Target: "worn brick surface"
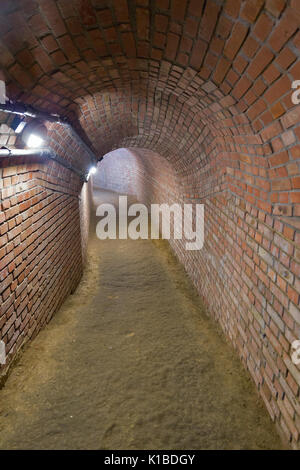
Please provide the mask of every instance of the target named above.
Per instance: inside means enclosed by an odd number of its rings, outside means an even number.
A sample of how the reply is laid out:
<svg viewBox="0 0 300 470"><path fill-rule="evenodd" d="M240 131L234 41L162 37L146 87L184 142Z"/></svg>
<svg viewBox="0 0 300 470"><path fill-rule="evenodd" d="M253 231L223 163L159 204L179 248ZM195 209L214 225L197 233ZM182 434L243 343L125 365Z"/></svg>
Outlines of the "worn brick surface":
<svg viewBox="0 0 300 470"><path fill-rule="evenodd" d="M23 157L0 158L0 318L0 337L6 343L7 362L6 366L1 366L0 373L4 373L20 347L29 339L35 336L50 319L66 298L76 287L81 277L85 255L88 232L89 204L88 190L86 184L79 200L82 183L80 176L52 160L23 156ZM63 128L55 124L48 124L49 132L49 145L67 162L83 172L90 162L90 157L85 148L73 135L68 128Z"/></svg>

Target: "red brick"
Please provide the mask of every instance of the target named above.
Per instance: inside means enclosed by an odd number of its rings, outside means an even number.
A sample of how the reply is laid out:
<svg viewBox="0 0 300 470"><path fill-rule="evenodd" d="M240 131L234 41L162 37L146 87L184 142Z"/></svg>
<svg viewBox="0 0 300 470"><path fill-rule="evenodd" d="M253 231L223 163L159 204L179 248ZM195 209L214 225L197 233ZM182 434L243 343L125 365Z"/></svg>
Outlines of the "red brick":
<svg viewBox="0 0 300 470"><path fill-rule="evenodd" d="M214 0L207 0L203 15L201 20L200 27L200 35L204 40L209 41L211 38L214 30L217 23L218 15L220 9L221 8L212 1Z"/></svg>
<svg viewBox="0 0 300 470"><path fill-rule="evenodd" d="M122 33L123 44L124 50L127 56L130 57L135 57L136 55L135 43L134 38L132 33Z"/></svg>
<svg viewBox="0 0 300 470"><path fill-rule="evenodd" d="M282 123L285 128L288 128L300 122L300 110L299 106L294 108L285 115L281 120Z"/></svg>
<svg viewBox="0 0 300 470"><path fill-rule="evenodd" d="M187 0L171 0L171 14L174 20L177 21L181 22L184 21L186 8L187 4Z"/></svg>
<svg viewBox="0 0 300 470"><path fill-rule="evenodd" d="M179 43L179 36L172 33L169 33L167 37L167 43L165 53L167 59L172 60L176 57L177 50Z"/></svg>
<svg viewBox="0 0 300 470"><path fill-rule="evenodd" d="M116 17L118 22L129 22L129 15L128 11L127 0L113 0L114 12L115 10Z"/></svg>
<svg viewBox="0 0 300 470"><path fill-rule="evenodd" d="M240 23L236 23L232 31L231 37L230 38L227 42L224 49L224 55L230 59L233 60L240 48L248 32L248 28L244 25Z"/></svg>
<svg viewBox="0 0 300 470"><path fill-rule="evenodd" d="M42 39L42 43L45 48L46 48L48 52L52 52L58 48L58 44L52 35L48 35Z"/></svg>
<svg viewBox="0 0 300 470"><path fill-rule="evenodd" d="M230 16L234 18L237 18L239 14L241 6L241 0L226 0L224 11Z"/></svg>
<svg viewBox="0 0 300 470"><path fill-rule="evenodd" d="M192 15L200 18L202 16L202 12L204 4L204 0L191 0L190 3L189 7L188 12Z"/></svg>
<svg viewBox="0 0 300 470"><path fill-rule="evenodd" d="M38 63L43 71L47 73L51 72L54 68L53 64L46 52L40 47L33 49L33 54Z"/></svg>
<svg viewBox="0 0 300 470"><path fill-rule="evenodd" d="M284 46L289 39L295 32L298 28L298 23L297 19L290 8L285 14L278 25L275 30L272 34L269 40L270 46L277 52Z"/></svg>
<svg viewBox="0 0 300 470"><path fill-rule="evenodd" d="M221 83L223 80L230 67L231 63L226 59L225 58L221 58L217 66L213 76L213 80L217 83Z"/></svg>
<svg viewBox="0 0 300 470"><path fill-rule="evenodd" d="M191 66L197 69L199 69L201 65L205 55L207 49L207 45L206 44L203 40L199 39L198 39L192 51L190 63Z"/></svg>
<svg viewBox="0 0 300 470"><path fill-rule="evenodd" d="M256 79L261 72L265 69L268 64L273 60L274 56L270 49L266 47L263 47L249 66L247 70L247 72L251 78Z"/></svg>
<svg viewBox="0 0 300 470"><path fill-rule="evenodd" d="M269 157L270 166L273 167L275 167L283 164L289 161L289 158L287 150L276 155Z"/></svg>
<svg viewBox="0 0 300 470"><path fill-rule="evenodd" d="M247 0L242 10L241 15L242 18L252 23L254 23L262 8L264 4L264 0Z"/></svg>
<svg viewBox="0 0 300 470"><path fill-rule="evenodd" d="M266 9L272 14L276 17L280 17L279 16L282 12L284 9L286 5L286 0L267 0L266 3Z"/></svg>
<svg viewBox="0 0 300 470"><path fill-rule="evenodd" d="M271 32L273 27L274 23L268 15L264 13L262 13L259 18L255 25L254 32L254 33L261 41L265 41Z"/></svg>
<svg viewBox="0 0 300 470"><path fill-rule="evenodd" d="M235 98L240 99L247 91L250 87L252 83L246 76L243 76L239 81L235 87L234 90L233 94Z"/></svg>
<svg viewBox="0 0 300 470"><path fill-rule="evenodd" d="M137 22L137 30L138 36L139 38L147 40L149 37L149 13L147 9L143 8L137 8L136 16Z"/></svg>
<svg viewBox="0 0 300 470"><path fill-rule="evenodd" d="M157 30L158 31L162 32L166 32L168 27L168 21L169 21L167 16L163 15L156 15L155 18L155 26Z"/></svg>

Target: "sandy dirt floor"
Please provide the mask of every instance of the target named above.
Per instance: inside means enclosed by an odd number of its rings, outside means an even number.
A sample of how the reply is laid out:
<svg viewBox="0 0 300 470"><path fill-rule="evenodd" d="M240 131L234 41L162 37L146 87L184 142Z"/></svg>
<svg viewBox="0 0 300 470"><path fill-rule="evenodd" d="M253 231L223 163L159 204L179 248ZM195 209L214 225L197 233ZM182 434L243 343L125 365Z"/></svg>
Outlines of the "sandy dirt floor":
<svg viewBox="0 0 300 470"><path fill-rule="evenodd" d="M165 241L98 240L93 229L89 250L89 262L80 285L49 324L24 351L0 393L0 449L279 449L284 448L252 383L235 354L219 332L215 323L207 317L195 290ZM98 192L97 200L111 200L117 196L110 193Z"/></svg>

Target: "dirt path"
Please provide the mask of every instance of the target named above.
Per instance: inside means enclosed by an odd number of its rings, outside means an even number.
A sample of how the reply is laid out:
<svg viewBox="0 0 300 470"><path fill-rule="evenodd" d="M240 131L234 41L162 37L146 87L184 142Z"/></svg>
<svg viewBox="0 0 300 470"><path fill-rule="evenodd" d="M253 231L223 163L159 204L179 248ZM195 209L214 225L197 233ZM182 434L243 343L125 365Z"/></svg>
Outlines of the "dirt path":
<svg viewBox="0 0 300 470"><path fill-rule="evenodd" d="M184 271L163 241L99 241L93 235L89 250L90 262L79 287L51 322L27 348L0 393L0 449L257 449L280 449L282 444L252 384L235 355L217 331L216 325L205 316L200 302ZM113 197L102 193L101 198Z"/></svg>

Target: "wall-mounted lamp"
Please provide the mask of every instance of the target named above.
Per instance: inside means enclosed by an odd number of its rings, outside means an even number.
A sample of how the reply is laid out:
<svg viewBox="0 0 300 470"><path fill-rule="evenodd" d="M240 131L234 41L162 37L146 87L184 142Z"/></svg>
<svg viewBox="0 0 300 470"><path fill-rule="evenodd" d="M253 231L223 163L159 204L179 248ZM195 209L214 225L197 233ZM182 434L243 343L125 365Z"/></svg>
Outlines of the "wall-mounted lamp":
<svg viewBox="0 0 300 470"><path fill-rule="evenodd" d="M92 166L89 170L89 174L92 175L90 174L95 174L97 171L97 167L96 166Z"/></svg>
<svg viewBox="0 0 300 470"><path fill-rule="evenodd" d="M31 148L37 148L41 146L46 139L47 137L47 129L45 125L44 125L42 121L35 119L25 125L24 129L22 133L22 139L27 146Z"/></svg>
<svg viewBox="0 0 300 470"><path fill-rule="evenodd" d="M88 181L91 175L95 174L97 171L97 167L94 165L90 167L86 176L86 181Z"/></svg>
<svg viewBox="0 0 300 470"><path fill-rule="evenodd" d="M27 123L23 117L16 115L13 120L11 124L11 128L18 134L22 134L22 139L25 144L30 148L37 148L41 146L46 139L47 135L47 129L43 122L37 119L32 120L31 122Z"/></svg>
<svg viewBox="0 0 300 470"><path fill-rule="evenodd" d="M31 107L18 103L6 103L5 88L5 83L1 78L1 70L0 72L0 112L4 112L14 114L15 116L10 126L17 134L21 134L21 138L28 148L26 149L9 149L3 146L0 150L0 158L14 157L28 155L37 155L53 159L59 164L75 173L84 181L88 181L91 174L95 174L97 170L96 161L91 151L87 146L75 132L66 119L62 119L58 115L50 114L38 111ZM46 141L48 132L46 127L44 121L54 122L68 127L75 136L86 149L95 165L90 166L87 173L79 170L71 164L67 162L52 149L41 148L42 144ZM28 124L25 120L25 117L33 118Z"/></svg>

